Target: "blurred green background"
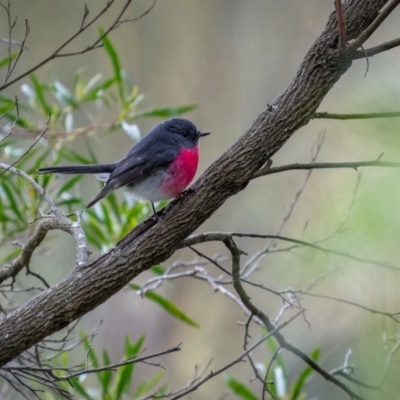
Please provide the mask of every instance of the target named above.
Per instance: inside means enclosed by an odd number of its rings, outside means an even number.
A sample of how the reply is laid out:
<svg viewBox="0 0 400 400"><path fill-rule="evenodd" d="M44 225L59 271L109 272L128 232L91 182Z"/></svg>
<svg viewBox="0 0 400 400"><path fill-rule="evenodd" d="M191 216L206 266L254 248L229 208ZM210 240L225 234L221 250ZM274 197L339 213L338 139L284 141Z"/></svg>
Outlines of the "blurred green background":
<svg viewBox="0 0 400 400"><path fill-rule="evenodd" d="M201 144L201 162L198 175L243 133L261 111L283 91L295 74L305 53L322 30L333 8L332 0L279 1L269 0L160 0L149 15L134 23L122 26L109 36L120 55L121 65L131 80L145 96L143 106L197 104L199 108L183 116L194 121L198 127L213 132ZM122 291L82 319L81 328L89 331L99 320L103 321L93 342L95 349L106 348L114 362L122 356L124 339L127 334L135 341L145 333L147 349L154 352L182 343L182 351L165 357L161 363L167 367L165 378L177 389L191 379L196 365L204 365L213 357L212 370L228 362L242 351L244 328L236 323L247 319L235 304L203 282L187 278L162 286L157 292L172 300L200 325L199 330L172 318L156 305L128 290ZM364 168L353 205L352 199L359 173L352 170L314 170L282 234L311 241L320 239L336 231L352 207L341 232L324 241L321 245L365 258L383 261L400 266L399 234L400 210L399 169ZM320 345L322 365L327 369L342 366L348 347L353 350L349 363L357 365L356 376L372 383L379 381L386 355L381 334L393 335L400 329L392 320L337 302L306 297L302 301L310 327L300 318L283 331L287 338L309 353ZM382 311L394 312L400 309L398 298L399 275L383 268L301 248L289 253L274 253L263 259L252 279L276 290L303 288L322 275L333 272L315 286L314 292L346 299ZM326 162L373 160L383 153L383 160L398 161L400 140L400 119L356 121L314 120L295 134L273 158L274 165L310 161L319 132L325 132L325 139L317 160ZM273 234L279 228L306 176L306 172L292 171L258 179L222 207L198 231L235 231ZM398 111L400 107L400 48L369 59L369 70L365 78L366 60L358 60L327 96L319 110L335 113ZM25 51L16 69L15 76L43 59L80 26L84 2L79 1L43 0L12 0L12 11L19 21L13 38L23 39L23 19L29 19L30 33ZM106 52L100 49L84 55L54 60L36 73L42 82L57 78L67 87L73 87L72 75L83 67L89 77L99 73L106 77L113 73ZM52 285L69 272L74 262L73 240L64 233L56 233L44 252L35 254L31 268L45 275ZM89 144L101 163L120 158L133 143L129 136L120 129L113 133L91 135ZM307 388L307 398L334 400L348 397L318 376L314 376ZM221 377L216 377L189 396L190 400L219 399L229 392ZM396 9L368 43L369 47L397 37L400 10ZM250 287L249 293L254 301L273 318L283 304L278 297ZM380 394L363 392L367 398L397 399L400 388L398 379L391 379ZM78 188L88 201L100 187L93 177L84 177ZM241 248L251 255L267 245L267 241L238 239ZM99 36L96 27L75 41L69 50L78 50ZM239 364L230 372L248 384L252 374L248 364ZM305 365L299 360L288 355L289 375L296 376ZM148 0L133 1L129 16L138 15L150 5ZM199 246L209 256L226 251L218 243ZM67 145L87 157L85 139L79 138ZM150 366L138 366L135 373L138 381L155 373ZM178 252L164 266L176 260L192 260L195 254L187 250ZM136 120L143 135L160 119ZM6 94L26 101L18 83L7 89ZM104 5L103 1L88 0L87 4L93 14ZM104 27L114 18L116 7L99 22ZM139 285L154 275L146 272L136 279ZM8 37L4 14L0 37ZM76 126L85 122L78 112L75 122ZM261 351L257 356L263 361L269 353ZM7 45L0 46L2 57L7 54ZM398 364L393 365L393 375L398 376ZM209 271L214 277L220 274L210 266ZM256 339L260 333L255 327L252 333ZM107 120L108 114L105 110L102 119ZM256 382L251 388L258 393Z"/></svg>

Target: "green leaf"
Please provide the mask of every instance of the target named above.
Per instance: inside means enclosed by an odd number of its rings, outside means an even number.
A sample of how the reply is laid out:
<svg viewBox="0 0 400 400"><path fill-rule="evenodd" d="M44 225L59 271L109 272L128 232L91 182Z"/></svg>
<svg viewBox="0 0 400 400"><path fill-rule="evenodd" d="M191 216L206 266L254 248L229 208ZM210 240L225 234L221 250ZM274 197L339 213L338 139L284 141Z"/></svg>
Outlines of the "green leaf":
<svg viewBox="0 0 400 400"><path fill-rule="evenodd" d="M116 198L115 193L111 193L111 194L107 196L106 200L110 205L112 209L114 215L119 223L121 223L122 222L120 209Z"/></svg>
<svg viewBox="0 0 400 400"><path fill-rule="evenodd" d="M160 370L159 372L155 374L152 378L148 380L144 380L140 385L135 394L134 398L138 398L141 397L147 393L154 388L164 375L165 370Z"/></svg>
<svg viewBox="0 0 400 400"><path fill-rule="evenodd" d="M120 399L122 394L129 391L130 383L133 376L135 363L131 363L123 366L119 368L115 381L114 388L115 386L113 399L118 400ZM141 336L138 341L134 344L131 343L129 338L127 335L125 343L125 354L124 359L130 359L135 357L140 351L144 342L145 338L144 336Z"/></svg>
<svg viewBox="0 0 400 400"><path fill-rule="evenodd" d="M56 80L54 83L54 87L56 95L59 101L63 101L66 104L73 108L78 109L79 107L78 103L75 100L71 91L66 88L61 82Z"/></svg>
<svg viewBox="0 0 400 400"><path fill-rule="evenodd" d="M155 265L150 268L151 272L152 272L156 275L163 275L165 272L166 271L165 268L159 265Z"/></svg>
<svg viewBox="0 0 400 400"><path fill-rule="evenodd" d="M11 183L11 181L7 181L6 179L2 179L2 186L9 203L9 205L12 211L17 218L22 224L24 227L26 223L21 213L20 207L18 205L16 198L13 192L14 191L15 192L15 188L14 187ZM17 195L19 193L15 193Z"/></svg>
<svg viewBox="0 0 400 400"><path fill-rule="evenodd" d="M278 354L275 359L275 363L280 367L281 367L285 377L286 379L288 375L286 365L283 358L281 354ZM275 338L271 337L265 341L267 345L270 349L272 353L274 353L278 350L279 346ZM273 374L273 369L271 368L270 372ZM265 330L265 334L268 334L267 330L266 332Z"/></svg>
<svg viewBox="0 0 400 400"><path fill-rule="evenodd" d="M7 56L1 59L0 62L0 69L7 65L8 65L9 62L14 60L15 59L16 59L18 53L16 52L15 52L11 54L11 57Z"/></svg>
<svg viewBox="0 0 400 400"><path fill-rule="evenodd" d="M197 108L197 104L190 104L188 105L179 106L173 107L159 107L151 108L147 110L141 111L135 114L133 118L146 117L152 117L167 118L177 116Z"/></svg>
<svg viewBox="0 0 400 400"><path fill-rule="evenodd" d="M65 192L66 192L70 189L78 182L83 178L83 175L76 175L78 176L74 176L66 181L60 188L57 192L56 197L62 196L60 195Z"/></svg>
<svg viewBox="0 0 400 400"><path fill-rule="evenodd" d="M17 248L11 252L5 256L6 257L1 258L1 263L5 263L10 261L14 259L19 256L22 251L22 249L21 248Z"/></svg>
<svg viewBox="0 0 400 400"><path fill-rule="evenodd" d="M30 76L31 79L33 84L36 96L37 99L42 108L46 115L50 115L52 111L51 107L49 105L46 100L44 92L44 85L40 83L40 82L36 76L33 72Z"/></svg>
<svg viewBox="0 0 400 400"><path fill-rule="evenodd" d="M119 95L120 101L121 99L122 104L125 104L124 88L123 83L121 72L121 68L117 51L110 40L106 35L102 40L105 49L108 54L109 58L110 58L114 73L114 76L117 83ZM104 35L104 29L100 27L100 35Z"/></svg>
<svg viewBox="0 0 400 400"><path fill-rule="evenodd" d="M108 391L110 384L112 376L112 374L111 370L106 370L102 372L100 372L100 380L102 385L103 393L103 398L104 398L108 395ZM106 366L111 364L111 361L108 354L106 350L103 350L103 365Z"/></svg>
<svg viewBox="0 0 400 400"><path fill-rule="evenodd" d="M109 244L109 240L107 236L104 234L102 226L100 225L96 219L95 215L97 215L91 210L85 215L90 215L90 217L88 221L87 228L96 239L95 240L94 245L98 246L99 243L104 244ZM88 241L89 239L89 235L88 237Z"/></svg>
<svg viewBox="0 0 400 400"><path fill-rule="evenodd" d="M226 373L223 376L225 382L230 389L237 395L241 398L243 399L250 400L259 400L257 396L248 388L242 383L230 375Z"/></svg>
<svg viewBox="0 0 400 400"><path fill-rule="evenodd" d="M78 394L79 393L84 399L89 400L94 400L88 393L86 389L80 382L78 378L74 379L71 379L70 382Z"/></svg>
<svg viewBox="0 0 400 400"><path fill-rule="evenodd" d="M88 91L88 93L83 97L82 102L88 102L95 101L102 98L106 90L113 85L116 81L115 77L112 77L97 85Z"/></svg>
<svg viewBox="0 0 400 400"><path fill-rule="evenodd" d="M144 295L148 299L153 301L156 303L168 313L177 319L189 325L194 327L199 328L199 324L190 318L171 301L165 298L157 293L151 291L147 291ZM129 284L128 286L132 289L136 291L140 290L140 286L136 284Z"/></svg>
<svg viewBox="0 0 400 400"><path fill-rule="evenodd" d="M104 216L103 221L103 222L105 225L109 234L112 235L114 232L115 225L114 225L111 217L107 207L105 206L104 202L101 202L100 205L101 208Z"/></svg>
<svg viewBox="0 0 400 400"><path fill-rule="evenodd" d="M65 159L72 162L76 162L84 164L92 164L96 161L86 157L85 157L74 151L70 149L64 150L60 150L60 156Z"/></svg>
<svg viewBox="0 0 400 400"><path fill-rule="evenodd" d="M308 380L309 380L315 371L312 367L308 366L301 372L298 378L294 384L292 389L292 393L291 400L297 400L302 392L303 389ZM316 348L311 354L310 356L314 361L318 361L320 354L320 348Z"/></svg>

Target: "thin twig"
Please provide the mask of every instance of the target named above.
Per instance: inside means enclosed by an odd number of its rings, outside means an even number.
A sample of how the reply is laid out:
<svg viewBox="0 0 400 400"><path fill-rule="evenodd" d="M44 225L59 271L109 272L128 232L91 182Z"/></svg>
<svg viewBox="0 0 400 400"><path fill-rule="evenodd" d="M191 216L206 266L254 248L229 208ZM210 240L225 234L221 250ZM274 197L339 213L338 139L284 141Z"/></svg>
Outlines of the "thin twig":
<svg viewBox="0 0 400 400"><path fill-rule="evenodd" d="M316 112L313 117L313 119L324 119L347 120L369 119L384 118L391 118L400 117L400 112L387 112L365 113L341 114L330 113L326 112Z"/></svg>
<svg viewBox="0 0 400 400"><path fill-rule="evenodd" d="M355 256L349 253L323 247L313 243L288 237L277 235L267 235L239 232L210 232L208 233L196 234L189 237L182 242L180 248L194 245L195 244L211 241L225 241L230 237L245 237L249 238L272 239L280 240L295 243L302 246L309 247L327 254L333 254L362 263L379 266L395 272L399 272L400 268L381 261L372 260Z"/></svg>
<svg viewBox="0 0 400 400"><path fill-rule="evenodd" d="M297 292L298 293L302 293L300 294L312 297L325 299L343 303L346 304L356 307L374 314L382 315L390 318L396 322L396 323L400 323L400 319L399 319L395 317L400 316L400 312L395 312L393 313L381 311L368 307L362 305L358 303L348 300L339 298L332 296L325 295L313 293L301 291Z"/></svg>
<svg viewBox="0 0 400 400"><path fill-rule="evenodd" d="M339 50L341 51L345 49L346 43L346 39L345 24L343 12L342 4L341 0L335 0L335 6L338 25L339 37Z"/></svg>
<svg viewBox="0 0 400 400"><path fill-rule="evenodd" d="M388 162L377 160L373 161L364 161L348 162L326 163L307 163L303 164L297 163L291 164L270 168L266 170L262 169L258 171L254 174L252 179L258 178L264 176L291 170L303 170L326 169L352 169L356 171L361 167L379 167L400 168L400 162Z"/></svg>
<svg viewBox="0 0 400 400"><path fill-rule="evenodd" d="M362 59L366 57L371 57L373 56L392 49L396 47L400 46L400 38L398 38L391 41L386 42L374 47L361 51L359 50L355 52L353 56L353 60Z"/></svg>

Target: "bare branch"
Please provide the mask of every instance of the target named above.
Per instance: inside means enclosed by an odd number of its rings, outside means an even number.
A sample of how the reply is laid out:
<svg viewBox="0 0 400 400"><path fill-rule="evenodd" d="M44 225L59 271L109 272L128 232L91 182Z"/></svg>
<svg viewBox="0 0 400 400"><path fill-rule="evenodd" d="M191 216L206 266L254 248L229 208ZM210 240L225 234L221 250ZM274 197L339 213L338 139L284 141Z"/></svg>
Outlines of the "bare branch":
<svg viewBox="0 0 400 400"><path fill-rule="evenodd" d="M172 400L176 400L196 390L207 381L213 378L241 361L250 353L261 344L269 338L277 333L289 324L305 311L301 310L293 316L279 326L275 328L256 342L246 350L237 357L230 362L215 371L210 372L207 376L198 382L187 389L180 392L175 396L170 399ZM153 396L156 398L158 396Z"/></svg>
<svg viewBox="0 0 400 400"><path fill-rule="evenodd" d="M253 179L258 178L264 176L291 170L303 170L326 169L352 169L357 171L359 167L379 167L400 168L400 163L396 162L388 162L377 160L373 161L363 161L349 162L327 163L310 163L302 164L298 163L269 168L265 170L261 169L254 174Z"/></svg>
<svg viewBox="0 0 400 400"><path fill-rule="evenodd" d="M398 319L400 315L400 311L392 313L388 312L381 311L368 307L362 305L358 303L344 299L339 298L332 296L325 295L307 292L303 291L299 291L302 295L336 301L356 307L369 312L373 314L382 315L390 318L396 322L396 323L400 323L400 319Z"/></svg>
<svg viewBox="0 0 400 400"><path fill-rule="evenodd" d="M262 320L268 332L272 332L276 329L267 315L256 306L248 296L241 283L240 276L240 261L241 251L236 245L231 236L224 239L224 243L231 253L232 257L232 272L234 283L234 287L242 301L252 314L253 314ZM364 400L364 398L353 391L347 386L333 376L332 374L325 370L317 363L297 347L286 341L286 340L280 332L275 332L273 335L277 340L281 347L291 352L300 358L318 373L326 379L340 388L352 398L359 400ZM305 310L301 310L297 315L303 314Z"/></svg>
<svg viewBox="0 0 400 400"><path fill-rule="evenodd" d="M210 232L190 236L181 243L180 248L210 241L221 241L225 243L228 237L242 237L266 239L275 239L295 243L302 246L309 247L327 254L333 254L359 262L382 267L395 272L400 272L400 267L393 266L385 262L366 259L344 252L332 249L330 249L317 245L313 243L288 237L277 235L264 235L251 233L235 232Z"/></svg>
<svg viewBox="0 0 400 400"><path fill-rule="evenodd" d="M313 119L329 119L344 120L365 119L388 118L400 117L400 112L388 112L366 113L344 114L336 114L325 112L318 112L314 114Z"/></svg>
<svg viewBox="0 0 400 400"><path fill-rule="evenodd" d="M386 42L374 47L367 49L364 51L356 51L353 56L353 60L362 59L366 57L371 57L375 55L392 49L396 47L400 46L400 38L398 38L391 41Z"/></svg>

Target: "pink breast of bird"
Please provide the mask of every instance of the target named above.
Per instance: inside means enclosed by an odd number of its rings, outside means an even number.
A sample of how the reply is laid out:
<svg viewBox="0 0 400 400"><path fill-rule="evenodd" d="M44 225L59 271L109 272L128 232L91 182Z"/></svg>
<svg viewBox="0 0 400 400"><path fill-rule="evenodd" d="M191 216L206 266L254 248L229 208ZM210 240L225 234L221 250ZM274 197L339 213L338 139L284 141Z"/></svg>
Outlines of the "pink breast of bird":
<svg viewBox="0 0 400 400"><path fill-rule="evenodd" d="M177 196L180 193L188 186L195 176L197 170L199 158L199 151L198 147L190 149L182 149L178 155L169 167L166 175L161 186L161 190L170 198Z"/></svg>

